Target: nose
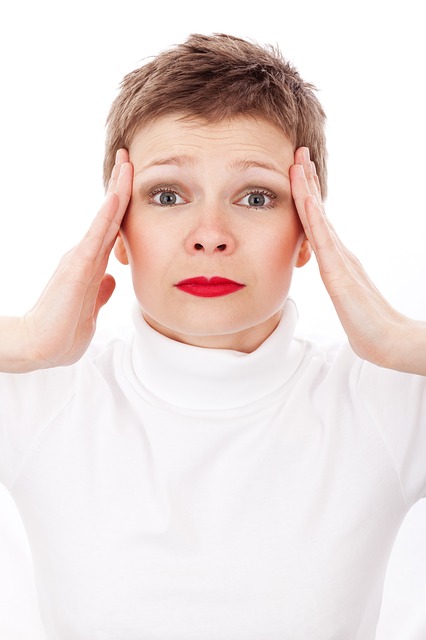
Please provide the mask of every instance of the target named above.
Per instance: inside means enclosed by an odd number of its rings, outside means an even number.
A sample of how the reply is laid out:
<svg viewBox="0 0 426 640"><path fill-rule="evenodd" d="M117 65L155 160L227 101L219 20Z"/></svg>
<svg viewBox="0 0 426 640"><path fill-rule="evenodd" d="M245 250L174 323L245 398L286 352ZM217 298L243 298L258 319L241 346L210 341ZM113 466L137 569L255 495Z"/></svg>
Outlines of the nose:
<svg viewBox="0 0 426 640"><path fill-rule="evenodd" d="M205 213L198 217L186 238L185 245L188 252L193 254L197 253L212 254L228 254L234 251L236 243L234 234L231 229L226 213L222 214L211 214Z"/></svg>

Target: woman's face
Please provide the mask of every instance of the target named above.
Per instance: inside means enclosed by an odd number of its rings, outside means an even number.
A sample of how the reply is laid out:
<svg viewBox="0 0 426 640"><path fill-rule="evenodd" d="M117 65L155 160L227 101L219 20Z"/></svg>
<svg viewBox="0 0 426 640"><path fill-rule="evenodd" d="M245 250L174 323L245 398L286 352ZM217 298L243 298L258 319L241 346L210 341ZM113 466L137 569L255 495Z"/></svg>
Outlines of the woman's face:
<svg viewBox="0 0 426 640"><path fill-rule="evenodd" d="M293 268L305 264L311 255L292 198L288 171L294 162L293 146L284 133L266 121L244 117L216 124L194 120L182 122L175 116L166 116L141 129L134 138L129 150L135 173L132 198L116 246L116 255L121 262L130 264L135 292L146 321L162 334L182 342L205 347L224 348L250 352L262 343L275 328L290 287Z"/></svg>

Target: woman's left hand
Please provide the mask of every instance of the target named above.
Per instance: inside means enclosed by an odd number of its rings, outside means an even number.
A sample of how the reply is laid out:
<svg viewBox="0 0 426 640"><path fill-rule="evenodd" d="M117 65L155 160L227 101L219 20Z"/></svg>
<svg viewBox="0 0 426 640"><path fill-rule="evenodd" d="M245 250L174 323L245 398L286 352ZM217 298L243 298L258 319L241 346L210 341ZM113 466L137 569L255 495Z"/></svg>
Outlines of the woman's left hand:
<svg viewBox="0 0 426 640"><path fill-rule="evenodd" d="M426 375L426 324L409 319L394 309L380 293L369 278L358 259L345 247L325 214L315 167L309 156L309 149L302 147L295 152L295 164L291 167L290 176L293 198L306 235L315 254L323 282L330 296L353 350L362 358L380 366Z"/></svg>

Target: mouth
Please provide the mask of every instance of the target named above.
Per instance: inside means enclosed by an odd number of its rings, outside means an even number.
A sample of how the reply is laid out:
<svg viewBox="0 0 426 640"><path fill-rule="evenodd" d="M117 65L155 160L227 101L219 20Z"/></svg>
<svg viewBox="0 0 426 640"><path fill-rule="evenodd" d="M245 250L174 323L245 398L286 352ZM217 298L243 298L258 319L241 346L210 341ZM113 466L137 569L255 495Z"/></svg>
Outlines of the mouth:
<svg viewBox="0 0 426 640"><path fill-rule="evenodd" d="M228 279L216 276L211 278L200 276L197 277L186 279L179 282L175 285L178 289L188 294L200 297L216 297L230 294L240 290L245 287L245 285Z"/></svg>

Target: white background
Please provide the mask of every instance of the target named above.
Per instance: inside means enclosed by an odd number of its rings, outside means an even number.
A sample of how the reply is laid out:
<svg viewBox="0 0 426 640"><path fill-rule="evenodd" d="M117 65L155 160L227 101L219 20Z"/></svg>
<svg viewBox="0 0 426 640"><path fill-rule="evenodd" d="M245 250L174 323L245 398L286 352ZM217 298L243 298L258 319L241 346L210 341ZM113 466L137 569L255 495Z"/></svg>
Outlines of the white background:
<svg viewBox="0 0 426 640"><path fill-rule="evenodd" d="M163 49L186 38L192 32L209 33L224 32L265 43L277 44L305 78L315 84L328 116L329 180L328 214L345 242L363 263L375 283L393 305L411 317L426 318L424 237L426 231L424 184L426 134L424 76L426 49L421 3L414 0L402 2L363 0L351 3L311 0L212 3L119 1L61 3L17 1L0 10L1 101L0 106L0 222L1 314L19 314L31 307L62 254L85 232L104 195L101 178L105 118L123 75ZM420 640L426 637L426 506L421 502L409 515L401 531L390 565L378 640ZM35 595L25 537L13 504L4 490L0 490L0 639L43 639L37 616ZM299 331L341 337L342 333L313 261L296 274L292 293L300 312ZM118 288L100 320L101 326L128 322L129 302L132 298L129 273L113 259L109 269L118 279Z"/></svg>

